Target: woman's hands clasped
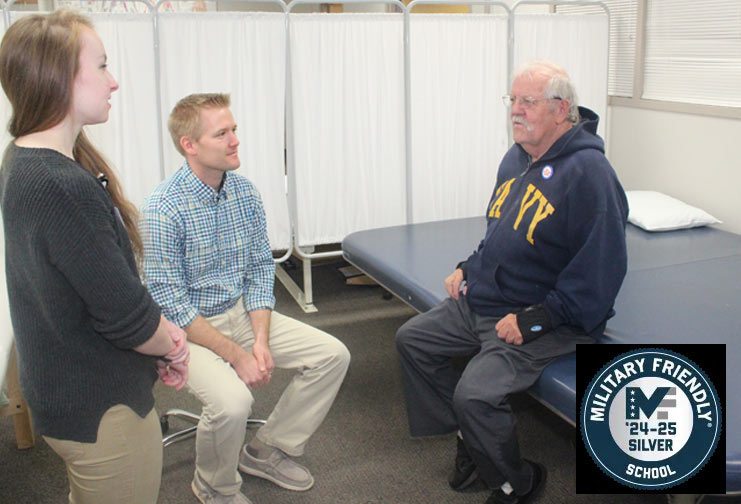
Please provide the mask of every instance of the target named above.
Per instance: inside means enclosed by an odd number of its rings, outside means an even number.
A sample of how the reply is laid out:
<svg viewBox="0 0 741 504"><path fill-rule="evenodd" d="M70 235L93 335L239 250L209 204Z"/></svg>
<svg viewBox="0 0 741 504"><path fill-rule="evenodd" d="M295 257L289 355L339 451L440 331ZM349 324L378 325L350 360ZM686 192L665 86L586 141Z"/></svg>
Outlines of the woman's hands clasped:
<svg viewBox="0 0 741 504"><path fill-rule="evenodd" d="M162 358L157 360L157 371L160 378L166 386L174 386L176 390L180 390L187 382L188 376L188 366L190 355L186 332L175 324L163 318L162 321L175 346Z"/></svg>

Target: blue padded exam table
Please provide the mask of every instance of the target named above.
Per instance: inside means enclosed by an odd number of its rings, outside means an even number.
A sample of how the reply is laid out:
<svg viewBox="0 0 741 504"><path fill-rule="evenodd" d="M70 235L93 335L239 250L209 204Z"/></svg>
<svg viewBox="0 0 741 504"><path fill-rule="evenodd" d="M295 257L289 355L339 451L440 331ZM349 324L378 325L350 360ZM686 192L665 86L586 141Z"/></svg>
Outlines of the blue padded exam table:
<svg viewBox="0 0 741 504"><path fill-rule="evenodd" d="M731 384L741 385L741 236L711 228L699 228L658 233L650 233L628 224L627 237L629 265L627 274L615 305L616 315L608 322L604 342L632 344L693 343L725 343L727 367L726 434L726 488L728 493L741 493L741 398L741 394L734 393ZM447 297L443 284L444 278L451 273L457 263L470 255L484 235L486 223L484 217L478 217L366 230L347 235L342 244L344 258L418 311L425 312ZM528 392L571 424L576 425L576 358L572 353L553 362Z"/></svg>

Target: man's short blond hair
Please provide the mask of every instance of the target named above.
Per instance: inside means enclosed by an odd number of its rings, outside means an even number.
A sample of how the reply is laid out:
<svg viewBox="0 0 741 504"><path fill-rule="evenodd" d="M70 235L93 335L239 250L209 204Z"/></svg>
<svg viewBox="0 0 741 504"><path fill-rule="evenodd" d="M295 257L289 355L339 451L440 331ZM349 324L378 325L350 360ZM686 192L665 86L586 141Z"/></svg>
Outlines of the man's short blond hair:
<svg viewBox="0 0 741 504"><path fill-rule="evenodd" d="M202 133L201 129L200 112L202 108L226 108L230 106L230 95L221 93L195 93L187 96L181 99L175 106L171 112L168 122L168 128L176 148L185 157L185 153L180 143L180 139L185 136L195 140L199 139Z"/></svg>

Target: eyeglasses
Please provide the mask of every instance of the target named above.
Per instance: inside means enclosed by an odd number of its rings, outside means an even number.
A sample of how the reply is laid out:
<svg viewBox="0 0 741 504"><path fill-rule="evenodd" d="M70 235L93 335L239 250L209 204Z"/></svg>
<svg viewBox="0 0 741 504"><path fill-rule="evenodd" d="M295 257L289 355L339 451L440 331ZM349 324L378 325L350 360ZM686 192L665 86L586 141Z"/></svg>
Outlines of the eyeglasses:
<svg viewBox="0 0 741 504"><path fill-rule="evenodd" d="M537 103L542 101L559 100L563 99L559 97L549 98L534 98L525 96L505 95L502 98L504 104L507 108L514 106L515 102L519 99L520 106L525 109L530 109Z"/></svg>

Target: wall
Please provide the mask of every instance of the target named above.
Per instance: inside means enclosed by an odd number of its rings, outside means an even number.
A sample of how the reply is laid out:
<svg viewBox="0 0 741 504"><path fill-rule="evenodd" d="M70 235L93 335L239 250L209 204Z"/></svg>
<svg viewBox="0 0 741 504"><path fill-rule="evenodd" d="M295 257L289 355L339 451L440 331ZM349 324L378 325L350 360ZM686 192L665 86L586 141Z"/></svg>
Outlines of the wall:
<svg viewBox="0 0 741 504"><path fill-rule="evenodd" d="M609 152L609 157L626 190L658 190L707 211L724 222L719 228L741 234L741 120L655 111L625 107L610 107Z"/></svg>

